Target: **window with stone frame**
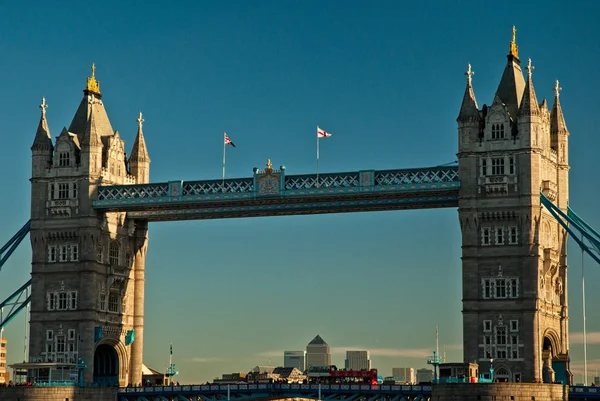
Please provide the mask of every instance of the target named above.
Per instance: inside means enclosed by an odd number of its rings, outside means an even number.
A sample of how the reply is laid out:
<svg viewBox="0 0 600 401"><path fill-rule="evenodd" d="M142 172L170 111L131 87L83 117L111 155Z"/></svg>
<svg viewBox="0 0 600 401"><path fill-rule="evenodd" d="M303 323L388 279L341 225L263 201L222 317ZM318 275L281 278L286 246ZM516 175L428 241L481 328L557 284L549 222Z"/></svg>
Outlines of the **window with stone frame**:
<svg viewBox="0 0 600 401"><path fill-rule="evenodd" d="M518 230L516 226L510 226L508 230L508 241L510 245L518 244Z"/></svg>
<svg viewBox="0 0 600 401"><path fill-rule="evenodd" d="M96 261L100 263L104 262L103 261L103 248L102 243L99 239L96 246Z"/></svg>
<svg viewBox="0 0 600 401"><path fill-rule="evenodd" d="M504 175L505 173L504 164L505 166L505 161L503 157L499 158L491 158L492 175Z"/></svg>
<svg viewBox="0 0 600 401"><path fill-rule="evenodd" d="M512 155L510 158L509 156L509 173L510 175L514 175L515 173L515 159Z"/></svg>
<svg viewBox="0 0 600 401"><path fill-rule="evenodd" d="M110 243L109 254L109 261L110 265L114 266L118 266L119 265L120 247L118 241L113 241Z"/></svg>
<svg viewBox="0 0 600 401"><path fill-rule="evenodd" d="M518 277L507 277L500 276L496 277L484 277L481 279L482 291L482 299L515 299L519 297L519 287L520 283Z"/></svg>
<svg viewBox="0 0 600 401"><path fill-rule="evenodd" d="M482 176L486 176L487 174L487 162L486 158L481 158L481 174Z"/></svg>
<svg viewBox="0 0 600 401"><path fill-rule="evenodd" d="M106 294L103 293L99 295L99 310L102 311L106 311Z"/></svg>
<svg viewBox="0 0 600 401"><path fill-rule="evenodd" d="M68 331L68 335L67 339L71 341L75 340L75 330L73 329L69 329Z"/></svg>
<svg viewBox="0 0 600 401"><path fill-rule="evenodd" d="M109 294L108 305L108 311L114 313L118 313L119 311L119 293L115 291L111 291Z"/></svg>
<svg viewBox="0 0 600 401"><path fill-rule="evenodd" d="M504 228L502 227L496 227L495 231L496 233L495 244L498 245L503 245L504 243Z"/></svg>
<svg viewBox="0 0 600 401"><path fill-rule="evenodd" d="M77 291L54 291L47 293L47 308L49 311L58 310L58 311L65 310L77 310Z"/></svg>
<svg viewBox="0 0 600 401"><path fill-rule="evenodd" d="M482 245L490 245L491 241L490 240L490 234L491 230L490 227L482 227L481 230L481 241Z"/></svg>
<svg viewBox="0 0 600 401"><path fill-rule="evenodd" d="M70 156L69 152L60 152L59 155L59 167L68 167L70 164Z"/></svg>
<svg viewBox="0 0 600 401"><path fill-rule="evenodd" d="M53 330L46 330L46 340L49 341L53 341L54 337L53 332Z"/></svg>
<svg viewBox="0 0 600 401"><path fill-rule="evenodd" d="M79 251L78 244L68 243L61 244L54 244L48 245L48 263L63 262L75 262L79 260Z"/></svg>
<svg viewBox="0 0 600 401"><path fill-rule="evenodd" d="M483 323L483 331L486 332L491 332L492 330L492 321L490 320L484 320Z"/></svg>

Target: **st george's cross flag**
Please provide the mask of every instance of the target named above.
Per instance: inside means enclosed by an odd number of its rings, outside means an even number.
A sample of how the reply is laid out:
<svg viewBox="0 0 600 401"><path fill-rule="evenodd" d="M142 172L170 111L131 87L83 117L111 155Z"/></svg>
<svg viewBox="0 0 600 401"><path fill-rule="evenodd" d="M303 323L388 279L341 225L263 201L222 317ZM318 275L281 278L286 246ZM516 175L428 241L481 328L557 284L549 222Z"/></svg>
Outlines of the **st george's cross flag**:
<svg viewBox="0 0 600 401"><path fill-rule="evenodd" d="M318 127L317 128L317 138L323 138L332 136L332 134Z"/></svg>
<svg viewBox="0 0 600 401"><path fill-rule="evenodd" d="M236 147L234 143L231 140L225 132L224 137L224 144L227 145L231 145L232 147Z"/></svg>

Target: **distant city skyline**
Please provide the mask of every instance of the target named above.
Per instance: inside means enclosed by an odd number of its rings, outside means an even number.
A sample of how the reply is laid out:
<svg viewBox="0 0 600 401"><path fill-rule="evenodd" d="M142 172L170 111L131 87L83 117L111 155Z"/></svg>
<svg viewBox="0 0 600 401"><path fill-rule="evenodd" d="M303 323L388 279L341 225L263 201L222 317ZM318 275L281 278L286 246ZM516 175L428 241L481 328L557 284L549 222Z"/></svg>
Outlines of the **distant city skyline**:
<svg viewBox="0 0 600 401"><path fill-rule="evenodd" d="M151 161L150 182L221 178L223 131L237 146L227 150L227 177L249 177L270 158L274 166L286 165L288 174L315 173L316 125L335 134L321 142L319 172L335 172L432 166L455 162L458 142L456 120L464 90L467 64L471 64L478 103L490 105L503 70L513 25L517 26L517 42L522 59L533 58L533 80L539 100L552 98L551 82L560 79L562 105L570 133L570 204L597 230L600 226L596 205L600 192L593 180L600 140L594 118L597 78L600 3L486 2L402 4L393 0L353 5L341 0L293 2L266 1L184 2L171 6L108 1L99 4L34 2L33 7L10 1L0 4L0 52L6 62L1 64L0 131L4 140L0 160L6 194L0 201L3 222L0 243L6 242L30 217L31 147L38 122L42 97L46 98L48 121L53 139L71 121L94 62L110 121L130 149L135 137L139 112L143 111L145 136ZM270 360L282 366L284 350L302 350L318 332L331 346L331 363L343 367L346 350L369 350L373 365L388 376L394 366L424 367L435 346L435 325L440 327L440 352L445 344L448 361L462 361L460 229L456 209L203 221L150 224L146 275L144 365L163 372L168 364L170 342L181 383L206 382L226 372L247 371ZM576 382L581 382L583 350L582 343L581 252L569 243L569 314L571 365ZM31 278L31 246L25 240L0 271L0 301ZM588 289L587 349L589 378L600 368L600 323L590 307L600 302L600 294ZM25 316L23 312L6 328L8 364L24 361ZM586 283L600 280L600 269L585 258Z"/></svg>

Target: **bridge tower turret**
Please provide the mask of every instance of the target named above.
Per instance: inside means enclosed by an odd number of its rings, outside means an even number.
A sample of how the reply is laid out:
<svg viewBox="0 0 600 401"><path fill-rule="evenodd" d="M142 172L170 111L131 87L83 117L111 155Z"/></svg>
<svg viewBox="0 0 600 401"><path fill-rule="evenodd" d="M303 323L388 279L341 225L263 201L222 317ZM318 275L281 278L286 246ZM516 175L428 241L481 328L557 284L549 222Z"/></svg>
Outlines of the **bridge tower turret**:
<svg viewBox="0 0 600 401"><path fill-rule="evenodd" d="M83 379L86 383L115 384L141 383L143 335L144 266L147 244L147 222L128 220L125 213L104 213L93 210L92 201L97 198L97 187L101 184L132 184L149 181L149 157L146 162L143 176L129 174L123 142L118 131L112 130L92 65L92 73L87 83L83 98L68 129L64 128L53 146L46 120L46 102L42 102L42 115L32 148L31 209L32 285L29 355L29 363L79 363L81 358L87 367L83 372Z"/></svg>
<svg viewBox="0 0 600 401"><path fill-rule="evenodd" d="M566 290L567 274L566 233L540 203L540 190L566 212L568 193L567 133L557 94L553 113L549 112L546 101L538 103L532 80L533 67L530 60L527 67L527 80L524 79L515 38L515 27L505 68L491 106L478 110L471 84L472 71L469 66L467 87L458 118L459 150L458 155L461 186L459 197L459 215L463 244L463 334L465 362L479 362L482 372L487 371L493 358L496 378L525 382L538 382L554 380L571 381L567 331L568 312Z"/></svg>

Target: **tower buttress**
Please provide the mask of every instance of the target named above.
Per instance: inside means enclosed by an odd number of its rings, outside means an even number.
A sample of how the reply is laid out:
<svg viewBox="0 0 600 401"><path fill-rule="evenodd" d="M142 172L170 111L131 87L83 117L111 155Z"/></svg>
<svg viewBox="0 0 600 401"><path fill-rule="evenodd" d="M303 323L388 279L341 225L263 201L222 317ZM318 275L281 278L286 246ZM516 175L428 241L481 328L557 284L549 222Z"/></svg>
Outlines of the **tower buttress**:
<svg viewBox="0 0 600 401"><path fill-rule="evenodd" d="M130 172L136 179L136 183L140 184L149 182L150 160L145 141L142 128L144 120L141 111L137 120L138 124L138 129L129 160Z"/></svg>

